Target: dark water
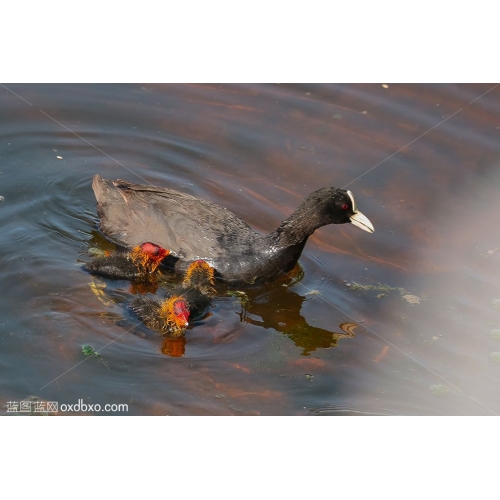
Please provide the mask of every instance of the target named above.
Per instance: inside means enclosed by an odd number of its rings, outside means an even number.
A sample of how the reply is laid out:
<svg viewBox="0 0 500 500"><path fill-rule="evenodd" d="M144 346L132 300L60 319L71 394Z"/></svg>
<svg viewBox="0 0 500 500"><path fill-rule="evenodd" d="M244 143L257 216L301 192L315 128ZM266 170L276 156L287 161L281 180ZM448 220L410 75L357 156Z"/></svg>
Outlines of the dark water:
<svg viewBox="0 0 500 500"><path fill-rule="evenodd" d="M270 85L11 85L0 87L0 333L0 402L19 401L29 396L61 404L128 404L128 410L113 413L145 415L302 415L488 415L500 413L500 86L476 100L495 85ZM259 230L269 231L290 214L306 195L321 186L350 186L360 209L373 223L377 232L371 235L351 225L323 227L310 238L300 261L304 275L245 290L247 297L237 299L221 286L210 316L188 330L185 344L166 341L134 322L122 304L131 293L130 283L94 279L80 269L90 249L110 247L96 232L96 214L91 182L93 174L173 187L224 205ZM84 357L82 345L90 345L102 357Z"/></svg>

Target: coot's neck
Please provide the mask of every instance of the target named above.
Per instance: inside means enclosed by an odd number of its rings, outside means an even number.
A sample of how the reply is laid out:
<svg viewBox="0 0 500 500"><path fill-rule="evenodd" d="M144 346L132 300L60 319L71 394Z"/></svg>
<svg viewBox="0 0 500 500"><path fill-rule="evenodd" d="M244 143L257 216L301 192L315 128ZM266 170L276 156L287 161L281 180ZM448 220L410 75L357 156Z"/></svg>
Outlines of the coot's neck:
<svg viewBox="0 0 500 500"><path fill-rule="evenodd" d="M298 245L304 246L309 236L317 229L328 223L322 220L320 212L316 207L312 206L308 197L287 219L283 221L275 231L269 235L275 245L282 248Z"/></svg>

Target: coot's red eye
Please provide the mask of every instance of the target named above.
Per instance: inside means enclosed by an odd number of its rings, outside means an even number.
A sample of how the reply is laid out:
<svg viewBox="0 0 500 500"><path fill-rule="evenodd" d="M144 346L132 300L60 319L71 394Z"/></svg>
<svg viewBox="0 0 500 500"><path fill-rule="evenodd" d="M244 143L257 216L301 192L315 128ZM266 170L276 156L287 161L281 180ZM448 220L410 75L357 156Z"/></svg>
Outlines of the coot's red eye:
<svg viewBox="0 0 500 500"><path fill-rule="evenodd" d="M345 210L349 209L348 208L348 204L343 203L345 204L342 205L342 209Z"/></svg>

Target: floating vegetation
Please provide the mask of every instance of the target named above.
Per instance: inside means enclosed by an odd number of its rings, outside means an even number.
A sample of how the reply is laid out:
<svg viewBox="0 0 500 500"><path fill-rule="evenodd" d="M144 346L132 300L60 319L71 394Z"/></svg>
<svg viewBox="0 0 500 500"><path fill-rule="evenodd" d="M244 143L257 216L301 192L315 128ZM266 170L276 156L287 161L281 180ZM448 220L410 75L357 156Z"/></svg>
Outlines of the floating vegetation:
<svg viewBox="0 0 500 500"><path fill-rule="evenodd" d="M83 345L82 348L82 352L85 356L89 356L100 357L102 356L97 352L89 345Z"/></svg>
<svg viewBox="0 0 500 500"><path fill-rule="evenodd" d="M87 252L89 255L97 257L104 257L110 254L109 253L109 252L97 247L90 247Z"/></svg>
<svg viewBox="0 0 500 500"><path fill-rule="evenodd" d="M379 299L387 296L391 292L398 292L404 300L411 304L420 304L420 301L424 299L426 295L422 295L421 297L411 294L401 287L394 287L387 284L383 284L379 282L374 285L369 285L352 282L346 284L351 290L363 292L379 292L375 297Z"/></svg>
<svg viewBox="0 0 500 500"><path fill-rule="evenodd" d="M82 352L85 356L92 357L98 359L107 367L109 366L105 363L105 362L102 357L98 352L94 350L92 346L88 345L83 345L82 348Z"/></svg>
<svg viewBox="0 0 500 500"><path fill-rule="evenodd" d="M392 287L386 284L378 283L374 285L365 285L355 282L346 284L353 290L358 291L372 291L381 292L386 294L392 291L399 291L402 296L408 293L404 288L398 287Z"/></svg>
<svg viewBox="0 0 500 500"><path fill-rule="evenodd" d="M413 304L420 304L420 297L414 295L408 294L402 296L402 298L405 299L408 303Z"/></svg>
<svg viewBox="0 0 500 500"><path fill-rule="evenodd" d="M311 290L308 292L304 294L306 295L321 295L321 292L318 290Z"/></svg>
<svg viewBox="0 0 500 500"><path fill-rule="evenodd" d="M447 394L449 391L448 387L444 385L436 384L437 385L432 385L428 388L434 396L441 396Z"/></svg>
<svg viewBox="0 0 500 500"><path fill-rule="evenodd" d="M234 297L238 299L242 307L246 308L250 303L248 296L245 292L239 291L228 291L227 294L229 296Z"/></svg>

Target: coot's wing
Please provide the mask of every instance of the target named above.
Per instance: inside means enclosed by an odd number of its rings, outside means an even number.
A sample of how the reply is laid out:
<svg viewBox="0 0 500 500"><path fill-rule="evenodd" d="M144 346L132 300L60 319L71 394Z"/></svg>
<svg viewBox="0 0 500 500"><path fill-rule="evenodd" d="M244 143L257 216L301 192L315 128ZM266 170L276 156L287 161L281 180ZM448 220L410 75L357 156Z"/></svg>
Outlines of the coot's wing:
<svg viewBox="0 0 500 500"><path fill-rule="evenodd" d="M244 254L244 247L251 247L257 234L241 219L223 207L187 194L164 188L135 184L120 180L112 182L107 181L96 175L93 182L93 187L98 203L98 211L101 221L101 231L112 240L123 245L130 247L149 241L168 249L177 257L189 261L201 258L207 260L226 258L237 249Z"/></svg>

